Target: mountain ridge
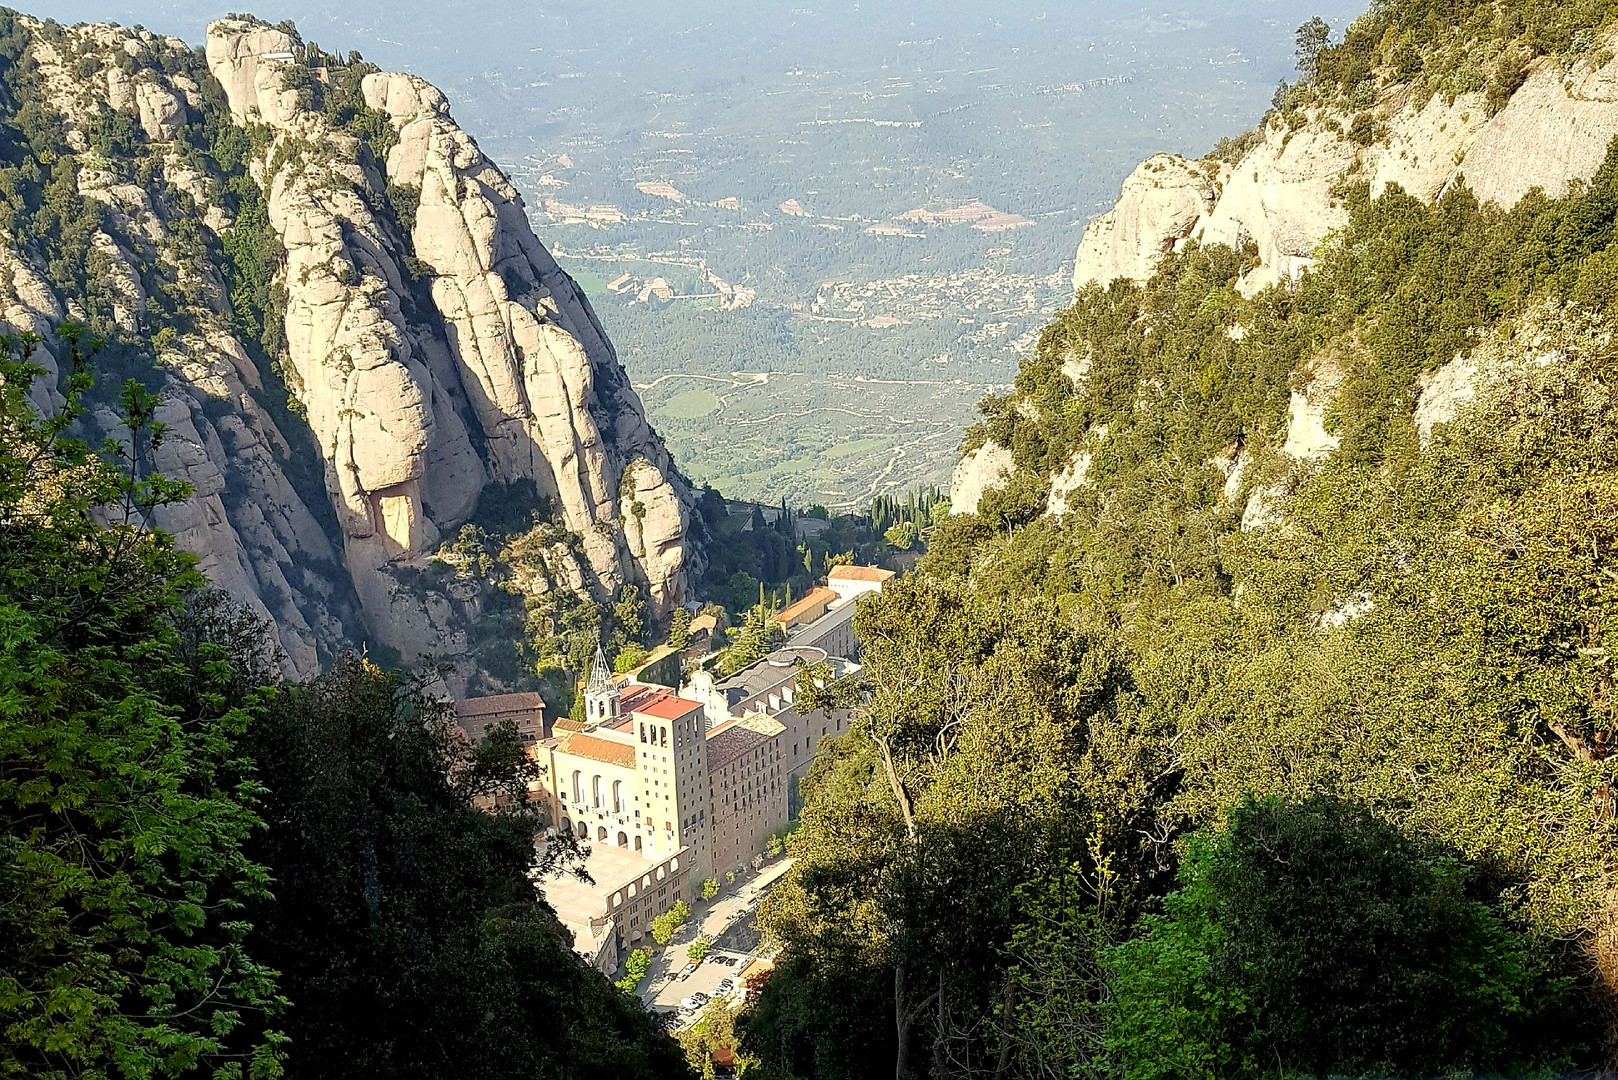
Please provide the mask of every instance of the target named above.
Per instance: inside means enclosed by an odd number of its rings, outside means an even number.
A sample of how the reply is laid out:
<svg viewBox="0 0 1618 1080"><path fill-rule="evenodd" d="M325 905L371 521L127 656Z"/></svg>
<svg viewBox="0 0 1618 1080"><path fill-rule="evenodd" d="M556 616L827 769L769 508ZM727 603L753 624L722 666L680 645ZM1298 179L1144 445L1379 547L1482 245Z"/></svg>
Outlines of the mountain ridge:
<svg viewBox="0 0 1618 1080"><path fill-rule="evenodd" d="M63 319L79 319L108 342L99 361L109 378L136 376L158 393L167 436L149 466L192 484L191 498L155 516L214 582L275 623L290 674L308 676L341 650L367 642L402 658L451 662L459 684L476 672L500 685L468 641L492 590L463 576L447 581L435 553L475 516L482 493L506 503L520 490L547 531L524 591L530 602L558 589L602 603L635 586L659 617L686 599L688 579L703 565L693 530L693 494L649 423L586 299L531 232L520 195L451 118L446 97L428 83L306 45L294 29L237 16L211 23L203 50L140 30L89 24L70 28L11 14L5 18L13 212L0 259L0 313L10 325L46 337L35 358L54 372L65 354L52 335ZM117 437L117 420L106 407L90 410L87 435ZM23 147L51 171L30 177ZM35 401L50 408L52 390L38 386ZM76 277L60 264L84 258Z"/></svg>

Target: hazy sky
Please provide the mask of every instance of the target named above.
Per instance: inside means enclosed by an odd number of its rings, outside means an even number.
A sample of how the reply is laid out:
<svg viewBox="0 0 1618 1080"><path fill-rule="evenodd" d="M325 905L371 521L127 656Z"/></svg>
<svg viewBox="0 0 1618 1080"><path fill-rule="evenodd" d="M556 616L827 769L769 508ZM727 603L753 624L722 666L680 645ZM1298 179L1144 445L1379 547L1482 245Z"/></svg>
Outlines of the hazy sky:
<svg viewBox="0 0 1618 1080"><path fill-rule="evenodd" d="M564 73L567 68L624 75L630 90L678 84L726 83L757 67L830 66L856 56L862 66L903 68L916 46L956 51L967 64L976 53L1050 58L1068 50L1077 55L1101 39L1147 49L1163 34L1193 35L1205 39L1211 53L1236 49L1252 64L1251 81L1268 86L1291 73L1291 29L1315 13L1340 26L1363 9L1363 0L1230 0L1216 5L1109 2L1050 3L1043 0L938 0L926 3L885 0L729 0L701 3L587 0L568 4L492 3L487 0L364 0L335 4L309 0L275 0L250 4L255 14L272 22L292 18L306 37L336 51L358 50L384 68L410 70L450 90L463 124L504 126L507 110L485 99L505 97L540 73ZM67 22L91 20L135 24L200 43L208 21L229 9L210 0L24 0L29 12Z"/></svg>

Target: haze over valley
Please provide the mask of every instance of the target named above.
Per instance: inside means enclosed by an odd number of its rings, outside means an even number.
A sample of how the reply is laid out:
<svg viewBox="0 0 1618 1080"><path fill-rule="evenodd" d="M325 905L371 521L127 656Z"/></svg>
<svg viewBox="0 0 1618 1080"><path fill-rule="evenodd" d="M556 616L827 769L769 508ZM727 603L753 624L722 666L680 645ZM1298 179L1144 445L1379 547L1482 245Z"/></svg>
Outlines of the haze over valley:
<svg viewBox="0 0 1618 1080"><path fill-rule="evenodd" d="M536 232L584 289L682 470L733 497L855 508L876 494L947 482L963 432L985 394L1005 391L1040 329L1071 296L1071 259L1087 219L1108 207L1134 164L1160 150L1198 156L1250 125L1293 68L1293 28L1317 12L1338 23L1358 12L1354 4L1244 1L1216 6L808 3L798 0L703 7L639 3L487 8L463 2L319 5L298 0L258 14L295 20L306 40L428 78L446 91L456 118L509 173L524 195ZM217 10L196 2L145 5L51 2L39 12L64 21L113 20L194 39Z"/></svg>

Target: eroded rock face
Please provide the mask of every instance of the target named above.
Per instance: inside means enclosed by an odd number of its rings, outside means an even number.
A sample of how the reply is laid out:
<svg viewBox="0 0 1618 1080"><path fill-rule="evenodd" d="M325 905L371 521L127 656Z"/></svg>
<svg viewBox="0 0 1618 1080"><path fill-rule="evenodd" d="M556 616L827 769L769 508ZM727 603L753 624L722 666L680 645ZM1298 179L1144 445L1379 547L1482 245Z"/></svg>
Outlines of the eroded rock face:
<svg viewBox="0 0 1618 1080"><path fill-rule="evenodd" d="M979 502L986 491L1001 486L1012 473L1014 466L1011 450L990 440L964 456L953 471L950 493L951 513L972 514L977 512Z"/></svg>
<svg viewBox="0 0 1618 1080"><path fill-rule="evenodd" d="M88 248L105 319L132 339L156 343L166 437L154 465L192 485L191 497L157 515L214 581L275 623L291 675L310 675L337 650L366 640L395 649L403 659L463 660L477 599L432 582L427 556L469 518L487 482L533 481L578 542L552 552L546 580L531 583L608 594L627 582L641 586L660 611L684 600L693 566L691 492L653 430L584 297L534 236L515 188L452 120L443 93L412 76L375 73L363 79L363 101L390 120L398 137L385 162L316 107L309 73L292 34L235 16L209 27L204 69L182 42L119 27L85 26L47 33L37 21L29 50L69 148L84 152L101 111L122 111L136 122L152 178L80 164L79 194L104 208ZM247 163L284 256L274 282L286 344L266 373L245 348L221 268L198 256L193 226L223 238L236 226L216 176L203 175L175 140L219 99L208 79L222 86L231 122L268 128L268 140ZM83 315L79 298L60 294L8 238L0 237L0 319L42 335L68 315ZM152 337L151 267L184 292L194 331ZM91 435L119 433L117 417L105 407L93 411ZM31 388L41 409L57 406L53 379ZM61 357L43 347L35 360L53 371ZM414 205L413 228L396 208L407 195Z"/></svg>
<svg viewBox="0 0 1618 1080"><path fill-rule="evenodd" d="M1475 397L1477 369L1471 356L1461 354L1432 372L1423 374L1418 380L1418 396L1414 412L1414 422L1421 442L1424 446L1430 441L1433 428L1454 419L1461 407Z"/></svg>
<svg viewBox="0 0 1618 1080"><path fill-rule="evenodd" d="M1503 109L1481 128L1456 171L1480 198L1511 207L1533 187L1542 187L1550 197L1563 196L1573 180L1590 178L1603 161L1609 145L1618 132L1618 59L1597 68L1587 59L1580 60L1565 74L1560 64L1548 57L1535 61L1526 80Z"/></svg>
<svg viewBox="0 0 1618 1080"><path fill-rule="evenodd" d="M1092 220L1086 229L1076 259L1074 274L1075 292L1092 282L1104 285L1120 277L1144 283L1151 275L1161 254L1178 249L1212 210L1222 182L1230 171L1226 165L1188 160L1176 155L1158 154L1139 165L1123 184L1121 197L1113 210Z"/></svg>
<svg viewBox="0 0 1618 1080"><path fill-rule="evenodd" d="M661 611L685 599L691 498L581 293L534 236L516 188L451 118L444 94L422 80L403 74L371 73L362 82L365 104L386 114L398 136L384 163L282 88L290 61L264 59L283 44L254 23L226 19L210 26L207 57L238 119L261 118L275 134L267 160L280 163L269 183L271 220L286 244L287 346L312 427L322 444L354 583L372 626L405 655L452 647L414 613L384 571L420 558L469 513L485 480L530 481L555 501L566 527L581 536L591 575L605 593L631 582L645 586ZM408 236L375 211L391 185L412 192L416 203ZM621 513L620 495L632 487L642 514L631 522Z"/></svg>
<svg viewBox="0 0 1618 1080"><path fill-rule="evenodd" d="M1047 516L1059 517L1068 512L1074 495L1085 485L1092 458L1088 452L1078 452L1070 461L1067 466L1053 475L1045 512Z"/></svg>
<svg viewBox="0 0 1618 1080"><path fill-rule="evenodd" d="M1259 265L1243 279L1248 292L1293 277L1308 267L1315 248L1327 233L1346 221L1346 210L1333 192L1341 176L1356 163L1356 147L1332 131L1307 129L1292 133L1290 138L1273 130L1235 166L1215 207L1195 234L1205 243L1219 243L1239 250L1251 243L1256 249Z"/></svg>
<svg viewBox="0 0 1618 1080"><path fill-rule="evenodd" d="M1599 50L1565 68L1554 57L1535 60L1524 83L1499 113L1488 116L1481 93L1416 100L1407 87L1388 90L1370 114L1378 135L1365 146L1348 138L1356 116L1320 110L1296 131L1271 123L1247 153L1208 187L1198 178L1216 166L1158 154L1127 179L1115 208L1089 225L1075 260L1075 287L1121 278L1144 280L1157 256L1186 238L1256 250L1257 263L1239 286L1248 295L1307 271L1319 243L1348 220L1338 189L1343 182L1368 182L1375 197L1394 184L1423 201L1435 201L1447 187L1462 180L1482 199L1510 208L1535 186L1554 197L1565 194L1571 182L1593 176L1618 130L1618 60Z"/></svg>

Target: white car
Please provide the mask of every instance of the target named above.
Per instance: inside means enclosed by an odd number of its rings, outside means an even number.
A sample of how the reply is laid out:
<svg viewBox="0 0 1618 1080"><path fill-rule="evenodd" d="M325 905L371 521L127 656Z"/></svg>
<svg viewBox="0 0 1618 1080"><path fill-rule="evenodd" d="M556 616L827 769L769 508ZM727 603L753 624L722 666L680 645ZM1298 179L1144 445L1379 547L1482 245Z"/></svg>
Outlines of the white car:
<svg viewBox="0 0 1618 1080"><path fill-rule="evenodd" d="M709 1001L708 995L698 992L684 998L678 1003L682 1011L693 1012L699 1010Z"/></svg>
<svg viewBox="0 0 1618 1080"><path fill-rule="evenodd" d="M720 980L716 985L714 989L714 997L724 997L732 993L736 987L735 981L728 977Z"/></svg>

